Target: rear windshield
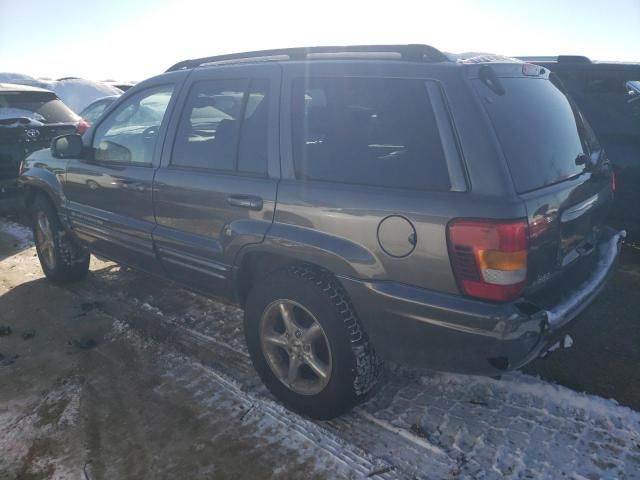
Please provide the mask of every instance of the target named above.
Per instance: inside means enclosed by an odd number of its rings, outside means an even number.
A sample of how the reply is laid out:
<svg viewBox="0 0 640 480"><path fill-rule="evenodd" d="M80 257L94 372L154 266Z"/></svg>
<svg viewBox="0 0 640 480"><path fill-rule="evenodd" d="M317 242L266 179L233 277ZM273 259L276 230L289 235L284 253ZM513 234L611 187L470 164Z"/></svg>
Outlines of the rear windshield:
<svg viewBox="0 0 640 480"><path fill-rule="evenodd" d="M78 120L77 116L61 101L53 93L47 92L0 92L0 121L5 122L18 119L27 119L45 124L64 123L74 122Z"/></svg>
<svg viewBox="0 0 640 480"><path fill-rule="evenodd" d="M584 166L576 165L576 160L580 155L589 154L586 148L589 141L586 137L585 127L578 112L565 95L550 80L535 78L499 78L504 91L499 94L480 80L474 80L476 91L481 97L491 119L507 160L517 192L522 193L553 184L582 173Z"/></svg>

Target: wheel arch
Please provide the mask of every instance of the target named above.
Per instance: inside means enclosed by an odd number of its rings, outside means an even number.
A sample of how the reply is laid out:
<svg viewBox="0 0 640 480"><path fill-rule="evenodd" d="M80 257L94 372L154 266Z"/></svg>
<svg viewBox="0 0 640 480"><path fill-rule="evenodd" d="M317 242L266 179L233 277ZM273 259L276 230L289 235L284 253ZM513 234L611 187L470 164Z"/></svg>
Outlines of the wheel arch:
<svg viewBox="0 0 640 480"><path fill-rule="evenodd" d="M384 268L377 258L366 248L349 240L311 229L292 225L274 224L263 242L246 245L238 252L234 260L235 288L235 298L242 306L250 288L257 281L275 270L291 264L303 264L320 271L324 271L333 275L340 284L338 276L345 276L353 278L383 278Z"/></svg>

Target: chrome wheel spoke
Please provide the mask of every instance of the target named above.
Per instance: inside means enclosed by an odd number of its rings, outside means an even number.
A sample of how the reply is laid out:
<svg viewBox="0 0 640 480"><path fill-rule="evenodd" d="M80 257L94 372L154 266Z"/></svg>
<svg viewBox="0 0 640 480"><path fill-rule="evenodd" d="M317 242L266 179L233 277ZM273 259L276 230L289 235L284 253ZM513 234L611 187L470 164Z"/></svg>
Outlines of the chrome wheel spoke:
<svg viewBox="0 0 640 480"><path fill-rule="evenodd" d="M43 260L48 268L55 268L55 244L49 220L43 212L39 212L36 224L36 240Z"/></svg>
<svg viewBox="0 0 640 480"><path fill-rule="evenodd" d="M297 328L295 323L295 319L293 311L293 305L286 303L282 302L278 305L283 323L288 334L292 336Z"/></svg>
<svg viewBox="0 0 640 480"><path fill-rule="evenodd" d="M288 370L287 374L287 378L286 380L289 385L294 385L299 378L300 372L300 368L303 363L296 355L291 355L289 362Z"/></svg>
<svg viewBox="0 0 640 480"><path fill-rule="evenodd" d="M48 223L48 221L45 216L41 214L38 219L38 227L44 238L47 238L50 230Z"/></svg>
<svg viewBox="0 0 640 480"><path fill-rule="evenodd" d="M311 343L318 339L323 337L323 333L322 329L318 323L314 322L311 326L304 331L302 335L302 338L305 343Z"/></svg>
<svg viewBox="0 0 640 480"><path fill-rule="evenodd" d="M327 379L329 375L329 367L322 362L314 353L305 358L305 363L309 366L314 373L323 380Z"/></svg>
<svg viewBox="0 0 640 480"><path fill-rule="evenodd" d="M286 349L288 345L288 341L286 336L273 333L274 334L265 334L263 337L264 342L272 346L279 347Z"/></svg>

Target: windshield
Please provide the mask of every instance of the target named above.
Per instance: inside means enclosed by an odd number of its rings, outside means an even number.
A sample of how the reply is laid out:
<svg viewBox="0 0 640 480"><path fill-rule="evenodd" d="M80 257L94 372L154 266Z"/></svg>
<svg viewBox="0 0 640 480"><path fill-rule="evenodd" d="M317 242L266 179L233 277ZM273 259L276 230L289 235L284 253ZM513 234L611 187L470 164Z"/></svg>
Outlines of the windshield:
<svg viewBox="0 0 640 480"><path fill-rule="evenodd" d="M475 81L475 89L481 97L492 122L510 168L516 190L520 193L533 190L556 183L579 174L584 170L584 166L577 164L576 160L591 153L591 149L596 147L597 142L591 130L581 117L577 109L563 92L547 79L517 78L500 78L505 91L497 93L479 79Z"/></svg>
<svg viewBox="0 0 640 480"><path fill-rule="evenodd" d="M12 120L24 118L45 124L66 123L71 123L78 120L76 115L61 101L53 93L47 92L0 92L0 120Z"/></svg>

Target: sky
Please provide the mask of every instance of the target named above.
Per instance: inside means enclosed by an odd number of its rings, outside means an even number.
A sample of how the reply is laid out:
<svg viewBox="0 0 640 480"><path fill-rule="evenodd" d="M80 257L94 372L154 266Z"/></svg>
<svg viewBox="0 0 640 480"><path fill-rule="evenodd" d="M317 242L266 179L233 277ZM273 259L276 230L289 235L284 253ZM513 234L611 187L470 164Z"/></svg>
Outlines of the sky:
<svg viewBox="0 0 640 480"><path fill-rule="evenodd" d="M78 76L95 80L114 79L121 81L140 80L160 73L179 60L219 54L271 48L324 45L426 43L448 52L484 52L508 55L551 55L564 54L585 55L597 60L630 61L640 62L640 0L543 0L527 1L477 0L351 1L347 0L295 1L263 0L258 1L172 0L0 0L0 72L17 72L39 77Z"/></svg>

